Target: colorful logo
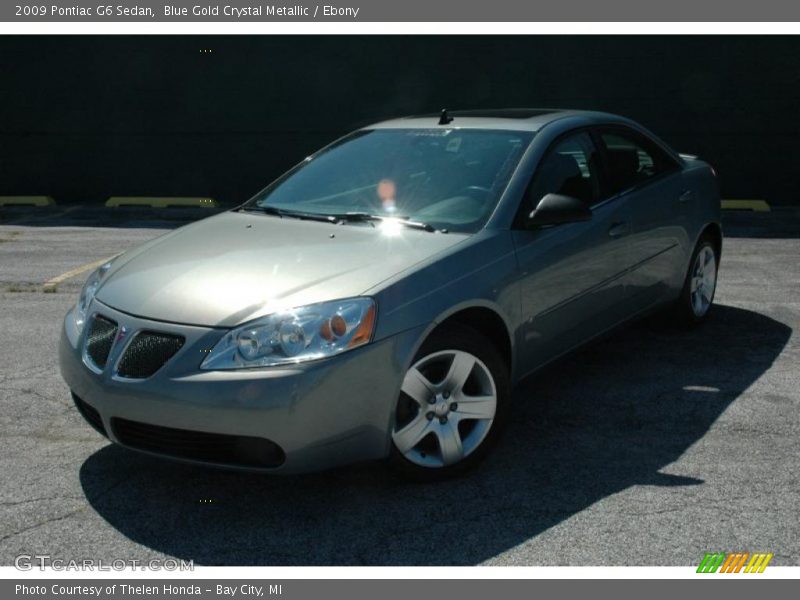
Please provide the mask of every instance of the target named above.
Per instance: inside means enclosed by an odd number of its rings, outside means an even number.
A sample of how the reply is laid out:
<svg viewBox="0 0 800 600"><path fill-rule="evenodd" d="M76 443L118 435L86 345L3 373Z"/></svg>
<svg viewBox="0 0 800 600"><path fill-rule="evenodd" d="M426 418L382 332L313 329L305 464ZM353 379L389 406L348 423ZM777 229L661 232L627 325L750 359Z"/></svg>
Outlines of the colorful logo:
<svg viewBox="0 0 800 600"><path fill-rule="evenodd" d="M739 552L737 553L706 553L699 565L696 572L699 573L737 573L741 572L746 573L763 573L769 563L773 557L773 553L757 553Z"/></svg>

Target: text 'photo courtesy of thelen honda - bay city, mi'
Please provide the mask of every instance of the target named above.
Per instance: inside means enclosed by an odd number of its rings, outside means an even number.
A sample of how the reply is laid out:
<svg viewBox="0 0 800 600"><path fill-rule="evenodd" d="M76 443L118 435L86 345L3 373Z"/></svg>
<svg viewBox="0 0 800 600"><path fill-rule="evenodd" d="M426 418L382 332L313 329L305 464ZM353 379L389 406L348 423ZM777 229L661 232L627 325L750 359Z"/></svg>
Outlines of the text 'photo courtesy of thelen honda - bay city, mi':
<svg viewBox="0 0 800 600"><path fill-rule="evenodd" d="M513 385L557 357L628 320L661 307L686 324L703 322L713 301L722 243L719 194L714 169L695 157L678 154L635 122L609 113L516 109L454 112L390 120L355 131L309 157L238 208L190 224L115 257L90 276L75 307L66 315L60 345L60 368L82 417L112 441L138 451L204 464L277 473L302 472L384 457L411 477L439 479L477 463L495 441L509 413Z"/></svg>

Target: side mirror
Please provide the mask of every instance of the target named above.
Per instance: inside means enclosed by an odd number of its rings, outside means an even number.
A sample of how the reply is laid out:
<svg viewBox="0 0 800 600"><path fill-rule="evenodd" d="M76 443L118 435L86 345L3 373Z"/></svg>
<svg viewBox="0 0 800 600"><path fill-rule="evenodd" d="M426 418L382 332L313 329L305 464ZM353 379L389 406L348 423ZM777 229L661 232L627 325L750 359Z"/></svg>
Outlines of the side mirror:
<svg viewBox="0 0 800 600"><path fill-rule="evenodd" d="M542 197L535 209L531 212L528 218L528 226L534 226L553 225L591 220L592 213L586 203L574 197L552 193L549 193Z"/></svg>

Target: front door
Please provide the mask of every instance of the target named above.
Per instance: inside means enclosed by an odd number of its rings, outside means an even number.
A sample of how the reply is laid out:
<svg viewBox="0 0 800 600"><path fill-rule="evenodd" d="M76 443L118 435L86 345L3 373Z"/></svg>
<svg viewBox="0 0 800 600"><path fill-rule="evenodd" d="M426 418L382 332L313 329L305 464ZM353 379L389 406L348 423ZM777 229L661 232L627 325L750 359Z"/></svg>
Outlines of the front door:
<svg viewBox="0 0 800 600"><path fill-rule="evenodd" d="M519 287L523 324L518 330L518 347L521 351L521 374L528 372L614 325L624 317L625 286L623 274L630 265L628 238L630 230L630 212L625 197L603 200L599 169L600 161L596 146L587 131L571 134L555 142L538 166L521 209L523 214L528 213L546 193L556 193L575 197L587 203L592 209L592 218L588 221L531 229L521 224L513 233L520 273Z"/></svg>

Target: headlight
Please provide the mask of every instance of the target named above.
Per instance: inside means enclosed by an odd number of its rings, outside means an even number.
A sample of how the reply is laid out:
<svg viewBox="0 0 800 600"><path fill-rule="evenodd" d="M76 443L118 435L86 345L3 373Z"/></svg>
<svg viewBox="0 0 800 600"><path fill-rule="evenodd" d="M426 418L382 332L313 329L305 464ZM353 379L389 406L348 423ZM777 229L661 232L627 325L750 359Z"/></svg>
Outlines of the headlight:
<svg viewBox="0 0 800 600"><path fill-rule="evenodd" d="M77 303L75 309L75 326L78 333L83 330L87 316L87 312L90 305L100 284L111 267L113 261L109 261L101 266L92 273L87 280L82 289Z"/></svg>
<svg viewBox="0 0 800 600"><path fill-rule="evenodd" d="M310 305L272 314L230 331L214 347L201 365L201 369L214 370L272 366L302 362L328 357L364 345L370 341L374 329L376 312L374 300L368 298L354 298Z"/></svg>

